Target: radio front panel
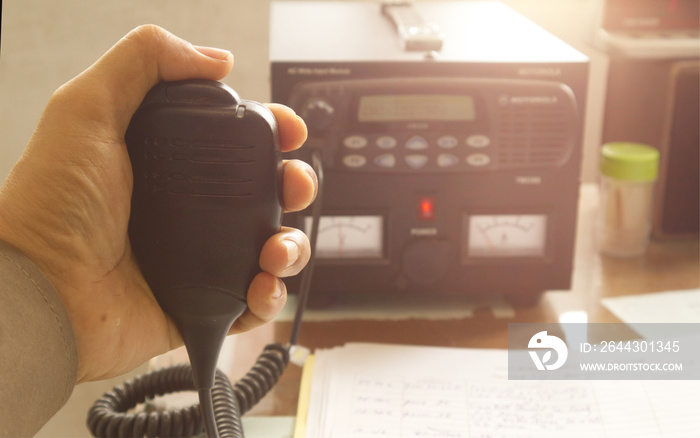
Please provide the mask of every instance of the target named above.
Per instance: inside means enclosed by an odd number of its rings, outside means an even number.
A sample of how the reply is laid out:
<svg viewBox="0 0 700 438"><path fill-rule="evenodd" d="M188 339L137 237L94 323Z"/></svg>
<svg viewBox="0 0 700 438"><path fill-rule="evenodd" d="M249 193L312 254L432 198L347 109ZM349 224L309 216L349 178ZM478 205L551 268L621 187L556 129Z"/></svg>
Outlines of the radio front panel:
<svg viewBox="0 0 700 438"><path fill-rule="evenodd" d="M453 78L430 79L426 77L301 83L291 91L290 104L308 123L311 137L324 138L324 161L330 169L343 172L374 173L474 172L514 168L555 167L565 163L573 151L577 140L577 117L576 102L569 87L561 83L542 81Z"/></svg>

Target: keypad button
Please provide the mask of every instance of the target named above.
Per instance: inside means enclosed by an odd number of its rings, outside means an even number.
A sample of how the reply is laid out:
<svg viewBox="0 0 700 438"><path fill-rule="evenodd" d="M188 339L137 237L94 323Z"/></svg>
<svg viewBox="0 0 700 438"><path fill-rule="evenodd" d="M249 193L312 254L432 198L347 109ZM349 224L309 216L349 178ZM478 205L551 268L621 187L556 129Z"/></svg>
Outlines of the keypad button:
<svg viewBox="0 0 700 438"><path fill-rule="evenodd" d="M437 143L438 146L445 149L450 149L456 147L458 143L458 139L453 136L442 136L438 138Z"/></svg>
<svg viewBox="0 0 700 438"><path fill-rule="evenodd" d="M381 148L382 149L389 149L393 148L397 145L397 141L394 137L390 136L381 136L377 138L376 143L377 147Z"/></svg>
<svg viewBox="0 0 700 438"><path fill-rule="evenodd" d="M364 166L367 162L367 158L362 155L354 154L352 155L348 155L343 158L343 162L347 167L354 168L359 168Z"/></svg>
<svg viewBox="0 0 700 438"><path fill-rule="evenodd" d="M423 150L427 149L429 145L425 138L418 136L413 136L406 141L405 146L408 150Z"/></svg>
<svg viewBox="0 0 700 438"><path fill-rule="evenodd" d="M414 169L419 169L425 166L428 162L428 157L424 155L412 154L414 155L409 155L405 157L406 164Z"/></svg>
<svg viewBox="0 0 700 438"><path fill-rule="evenodd" d="M374 159L374 163L378 166L385 168L391 168L395 167L396 163L396 157L392 154L384 154L379 156L378 156Z"/></svg>
<svg viewBox="0 0 700 438"><path fill-rule="evenodd" d="M466 144L471 147L480 148L489 146L491 141L489 137L485 135L470 135L466 140Z"/></svg>
<svg viewBox="0 0 700 438"><path fill-rule="evenodd" d="M470 165L476 167L480 167L488 165L492 159L488 155L480 153L475 153L467 156L465 161Z"/></svg>
<svg viewBox="0 0 700 438"><path fill-rule="evenodd" d="M438 167L444 168L453 167L459 163L459 158L455 155L444 153L440 153L437 158L437 163Z"/></svg>
<svg viewBox="0 0 700 438"><path fill-rule="evenodd" d="M367 139L365 137L358 135L353 135L346 137L343 141L344 146L351 149L360 149L366 147L368 143Z"/></svg>

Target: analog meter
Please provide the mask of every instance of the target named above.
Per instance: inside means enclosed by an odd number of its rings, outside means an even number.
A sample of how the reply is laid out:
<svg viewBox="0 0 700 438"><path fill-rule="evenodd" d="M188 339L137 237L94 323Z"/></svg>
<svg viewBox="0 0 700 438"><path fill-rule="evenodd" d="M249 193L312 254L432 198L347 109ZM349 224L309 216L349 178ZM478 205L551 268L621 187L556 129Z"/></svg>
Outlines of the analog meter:
<svg viewBox="0 0 700 438"><path fill-rule="evenodd" d="M471 258L490 257L540 257L545 256L547 216L542 214L517 215L507 214L499 215L469 215L465 217L464 236L466 240L465 248L467 257Z"/></svg>
<svg viewBox="0 0 700 438"><path fill-rule="evenodd" d="M321 258L381 258L383 251L383 221L382 216L321 216L316 248L316 257ZM312 217L305 217L305 233L310 234Z"/></svg>

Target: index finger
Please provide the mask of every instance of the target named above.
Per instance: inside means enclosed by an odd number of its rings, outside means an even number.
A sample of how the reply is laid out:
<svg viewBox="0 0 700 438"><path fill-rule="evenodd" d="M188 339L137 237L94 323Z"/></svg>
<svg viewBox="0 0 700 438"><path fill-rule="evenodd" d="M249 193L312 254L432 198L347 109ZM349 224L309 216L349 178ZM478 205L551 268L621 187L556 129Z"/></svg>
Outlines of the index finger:
<svg viewBox="0 0 700 438"><path fill-rule="evenodd" d="M277 121L279 129L280 145L282 152L286 152L295 150L302 146L307 137L307 129L303 120L290 108L284 105L271 103L272 104L266 104L267 108L271 110Z"/></svg>

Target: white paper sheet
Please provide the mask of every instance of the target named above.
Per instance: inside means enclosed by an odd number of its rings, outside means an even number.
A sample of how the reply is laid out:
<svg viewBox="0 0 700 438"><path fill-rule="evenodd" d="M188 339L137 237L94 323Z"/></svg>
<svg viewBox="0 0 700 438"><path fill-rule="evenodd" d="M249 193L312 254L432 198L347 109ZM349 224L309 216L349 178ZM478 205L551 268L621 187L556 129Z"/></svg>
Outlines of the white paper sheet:
<svg viewBox="0 0 700 438"><path fill-rule="evenodd" d="M642 336L646 338L654 337L654 333L646 333L644 326L634 325L642 323L700 323L700 289L692 289L690 290L673 291L608 298L602 299L602 304L619 319L629 325ZM647 326L647 330L654 327Z"/></svg>
<svg viewBox="0 0 700 438"><path fill-rule="evenodd" d="M307 422L307 437L340 438L407 437L448 438L557 438L563 437L662 438L698 437L700 418L695 411L700 404L700 381L507 381L507 350L459 349L373 344L349 344L335 349L317 351Z"/></svg>

